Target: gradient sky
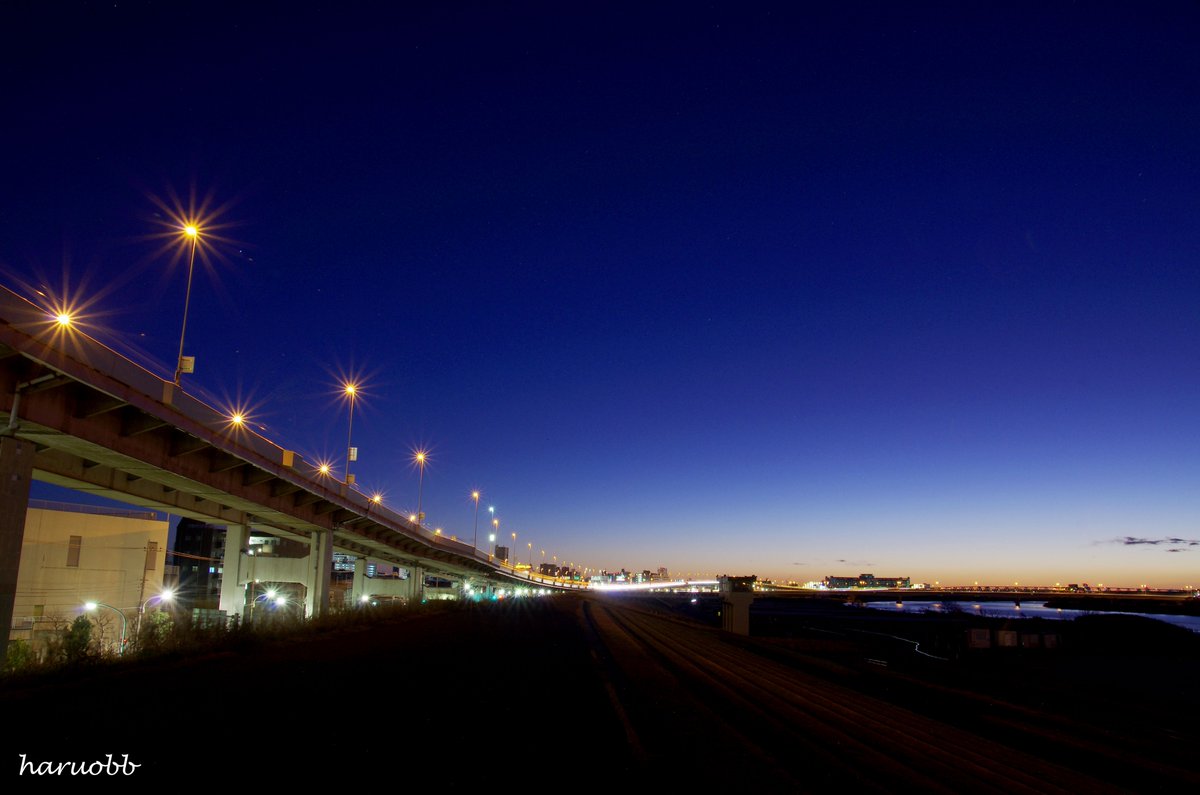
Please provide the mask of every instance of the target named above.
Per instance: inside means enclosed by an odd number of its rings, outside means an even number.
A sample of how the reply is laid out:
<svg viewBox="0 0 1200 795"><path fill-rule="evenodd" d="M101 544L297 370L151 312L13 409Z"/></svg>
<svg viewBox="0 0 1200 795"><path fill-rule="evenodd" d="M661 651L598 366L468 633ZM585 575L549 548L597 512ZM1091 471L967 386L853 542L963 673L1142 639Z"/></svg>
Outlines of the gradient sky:
<svg viewBox="0 0 1200 795"><path fill-rule="evenodd" d="M313 459L343 457L348 413L336 395L341 374L365 379L354 427L359 483L403 511L416 509L415 447L431 450L423 501L429 523L471 538L470 488L479 487L518 542L585 566L810 579L867 571L923 581L1184 585L1200 583L1200 5L1192 2L1130 3L589 3L277 5L64 2L0 7L3 173L0 201L0 277L9 288L86 301L91 333L169 378L178 340L187 265L170 244L172 207L217 210L193 289L187 348L198 363L185 385L218 405L247 404L268 437Z"/></svg>

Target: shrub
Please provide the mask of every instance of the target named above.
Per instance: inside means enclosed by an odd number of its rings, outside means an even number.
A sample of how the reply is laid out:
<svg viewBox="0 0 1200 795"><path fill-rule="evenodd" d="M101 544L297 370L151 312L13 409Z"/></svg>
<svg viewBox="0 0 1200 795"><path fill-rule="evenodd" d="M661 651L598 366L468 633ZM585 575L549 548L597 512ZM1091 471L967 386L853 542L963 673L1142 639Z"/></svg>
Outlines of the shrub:
<svg viewBox="0 0 1200 795"><path fill-rule="evenodd" d="M85 661L95 656L92 641L92 625L88 617L80 614L72 623L63 636L61 651L62 659L69 664Z"/></svg>
<svg viewBox="0 0 1200 795"><path fill-rule="evenodd" d="M27 669L36 663L36 656L30 644L23 640L10 640L7 647L3 670L5 674L14 673Z"/></svg>

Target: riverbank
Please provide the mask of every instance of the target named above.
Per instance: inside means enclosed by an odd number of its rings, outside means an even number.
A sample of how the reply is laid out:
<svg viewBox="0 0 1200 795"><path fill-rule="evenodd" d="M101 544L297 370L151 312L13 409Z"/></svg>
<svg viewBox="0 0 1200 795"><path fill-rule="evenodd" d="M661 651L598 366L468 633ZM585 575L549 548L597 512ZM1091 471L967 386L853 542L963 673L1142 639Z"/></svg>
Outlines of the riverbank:
<svg viewBox="0 0 1200 795"><path fill-rule="evenodd" d="M590 774L628 781L648 776L686 786L770 788L782 792L823 792L833 787L867 789L885 780L891 788L912 790L1086 792L1169 790L1200 786L1190 761L1200 735L1189 719L1200 707L1200 686L1193 675L1198 637L1134 616L1089 616L1074 622L1013 622L1025 629L1054 623L1072 625L1059 646L948 654L974 617L889 614L827 600L791 600L802 612L764 611L753 616L751 638L718 631L720 597L595 597L564 595L552 599L440 605L321 632L307 632L224 648L219 653L175 655L59 669L47 675L0 680L0 709L20 728L0 766L17 779L20 754L40 763L127 757L139 767L128 783L142 788L177 784L201 758L245 785L309 786L313 769L347 769L409 788L475 792L511 777L560 781Z"/></svg>

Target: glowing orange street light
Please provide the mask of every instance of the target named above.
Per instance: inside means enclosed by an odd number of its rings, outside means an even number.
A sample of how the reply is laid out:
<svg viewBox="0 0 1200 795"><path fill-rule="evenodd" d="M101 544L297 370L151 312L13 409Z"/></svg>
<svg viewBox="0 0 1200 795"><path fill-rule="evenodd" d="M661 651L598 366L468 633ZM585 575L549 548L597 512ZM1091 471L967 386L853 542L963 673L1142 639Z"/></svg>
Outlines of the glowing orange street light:
<svg viewBox="0 0 1200 795"><path fill-rule="evenodd" d="M175 385L179 385L184 363L183 353L192 280L196 250L199 234L198 228L191 223L183 227L183 233L191 239L187 286L185 298L185 305L183 315L179 350L174 378Z"/></svg>
<svg viewBox="0 0 1200 795"><path fill-rule="evenodd" d="M64 311L56 314L55 319L55 323L62 328L69 328L72 323L72 315L69 313Z"/></svg>
<svg viewBox="0 0 1200 795"><path fill-rule="evenodd" d="M510 551L510 555L512 555L512 559L515 566L515 545L517 536L517 532L512 532L511 535L513 543L512 544L512 548Z"/></svg>

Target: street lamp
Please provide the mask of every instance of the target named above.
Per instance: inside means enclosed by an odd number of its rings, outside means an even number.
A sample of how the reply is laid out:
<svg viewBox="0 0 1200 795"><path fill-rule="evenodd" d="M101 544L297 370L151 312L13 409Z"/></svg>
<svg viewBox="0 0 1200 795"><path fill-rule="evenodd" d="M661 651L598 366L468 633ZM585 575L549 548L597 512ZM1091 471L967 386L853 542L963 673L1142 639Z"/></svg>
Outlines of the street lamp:
<svg viewBox="0 0 1200 795"><path fill-rule="evenodd" d="M512 563L509 565L515 567L515 547L517 535L516 531L511 533L512 541L512 549L510 550L510 554L512 557Z"/></svg>
<svg viewBox="0 0 1200 795"><path fill-rule="evenodd" d="M417 521L419 525L423 525L424 519L421 507L422 503L423 483L423 476L427 455L425 451L421 450L417 450L414 454L414 462L418 465L420 473L419 478L419 483Z"/></svg>
<svg viewBox="0 0 1200 795"><path fill-rule="evenodd" d="M473 549L477 549L478 527L478 518L480 494L479 490L474 490L471 495L475 503L474 522L474 532Z"/></svg>
<svg viewBox="0 0 1200 795"><path fill-rule="evenodd" d="M191 239L187 284L178 357L174 377L174 385L179 386L183 367L183 354L188 312L190 301L190 296L194 266L194 262L199 234L198 228L192 224L187 224L182 230L185 235Z"/></svg>
<svg viewBox="0 0 1200 795"><path fill-rule="evenodd" d="M105 603L90 601L84 604L85 611L94 612L99 607L105 607L117 613L121 618L121 627L120 640L118 650L118 655L123 655L125 648L126 641L127 619L123 611Z"/></svg>
<svg viewBox="0 0 1200 795"><path fill-rule="evenodd" d="M493 554L494 556L496 551L495 544L500 522L499 518L493 518L492 521L494 532L490 536L490 540L493 544ZM489 511L493 511L493 508L489 508Z"/></svg>
<svg viewBox="0 0 1200 795"><path fill-rule="evenodd" d="M159 594L151 596L140 604L138 610L138 616L135 631L135 636L140 636L140 630L143 616L145 609L152 601L157 600L160 602L169 602L173 600L174 596L174 591L169 588L164 588Z"/></svg>
<svg viewBox="0 0 1200 795"><path fill-rule="evenodd" d="M530 541L527 545L529 552L529 564L531 570L532 568L532 544Z"/></svg>
<svg viewBox="0 0 1200 795"><path fill-rule="evenodd" d="M352 382L347 382L343 384L344 395L348 398L350 407L349 412L345 481L347 486L354 485L354 475L350 473L351 462L356 461L357 455L357 451L352 445L352 431L354 412L358 386Z"/></svg>
<svg viewBox="0 0 1200 795"><path fill-rule="evenodd" d="M173 600L174 596L174 591L170 588L164 588L159 594L151 596L144 601L139 606L139 613L144 613L147 606L156 599L162 602L169 602Z"/></svg>
<svg viewBox="0 0 1200 795"><path fill-rule="evenodd" d="M250 605L250 621L253 623L256 606L258 602L263 601L265 605L267 603L275 604L279 595L277 589L273 588L269 588L263 593L255 596ZM257 588L257 581L255 581L255 588Z"/></svg>

